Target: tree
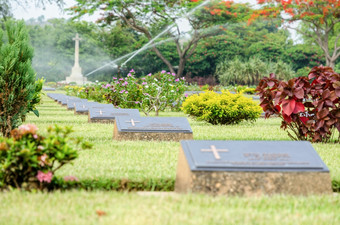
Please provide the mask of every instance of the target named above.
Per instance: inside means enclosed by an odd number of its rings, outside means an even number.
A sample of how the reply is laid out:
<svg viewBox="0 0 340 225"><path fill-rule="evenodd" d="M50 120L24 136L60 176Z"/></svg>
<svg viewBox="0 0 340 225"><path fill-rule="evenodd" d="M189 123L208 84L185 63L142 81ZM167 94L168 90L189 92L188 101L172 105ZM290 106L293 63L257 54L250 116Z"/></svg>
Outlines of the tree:
<svg viewBox="0 0 340 225"><path fill-rule="evenodd" d="M311 68L304 74L304 76L308 75L310 69L323 63L325 63L323 55L323 52L316 46L311 45L313 46L303 43L305 44L299 44L291 45L285 50L284 55L285 57L281 60L283 60L287 63L291 63L293 67L294 70L297 71L303 68L307 67Z"/></svg>
<svg viewBox="0 0 340 225"><path fill-rule="evenodd" d="M12 17L12 14L10 10L10 2L9 4L8 0L0 0L0 14L3 19L4 20L5 20L9 17Z"/></svg>
<svg viewBox="0 0 340 225"><path fill-rule="evenodd" d="M303 35L313 39L322 50L325 56L326 66L334 67L337 59L340 55L340 1L338 0L257 0L259 4L263 5L262 9L256 10L249 20L249 23L259 17L264 17L279 18L288 23L288 27L296 30ZM290 27L289 24L296 21L301 21L306 29Z"/></svg>
<svg viewBox="0 0 340 225"><path fill-rule="evenodd" d="M33 50L29 43L29 37L23 21L18 22L6 21L7 44L2 41L2 30L0 34L0 113L0 131L2 135L8 137L13 129L19 126L23 118L29 110L33 108L36 103L35 100L39 99L35 92L37 88L40 89L42 85L34 83L36 76L31 64L31 62L33 55Z"/></svg>
<svg viewBox="0 0 340 225"><path fill-rule="evenodd" d="M287 32L278 29L280 22L278 21L257 21L248 26L243 22L230 25L229 24L225 27L220 27L221 31L216 35L206 38L200 42L194 54L189 58L188 63L187 72L190 72L194 76L206 77L215 73L216 67L220 62L227 60L232 60L236 57L244 61L256 56L260 57L263 60L276 62L285 59L284 53L288 47L292 45L288 38L289 38Z"/></svg>
<svg viewBox="0 0 340 225"><path fill-rule="evenodd" d="M207 20L207 16L212 16L208 13L204 13L203 17L191 16L196 9L201 9L205 2L198 0L186 0L154 1L144 2L146 1L116 0L105 1L91 0L87 1L77 0L77 5L71 8L77 17L87 14L92 14L97 11L101 12L103 17L98 20L101 24L106 25L116 21L120 21L127 26L144 35L150 42L163 34L167 33L174 40L179 58L178 65L173 65L168 58L164 56L162 52L155 46L152 47L153 50L169 69L171 73L175 73L177 67L177 77L181 76L184 70L186 62L194 52L199 41L208 35L200 30L209 27L211 21ZM187 18L192 29L190 36L187 40L184 39L183 34L178 25L178 19L183 17ZM230 14L224 13L225 18L230 19L234 18L236 14ZM230 4L225 7L233 7Z"/></svg>
<svg viewBox="0 0 340 225"><path fill-rule="evenodd" d="M102 43L105 48L105 50L109 55L111 59L115 59L122 55L130 53L132 49L131 45L135 45L136 39L131 31L125 27L120 23L116 23L114 26L110 26L99 29L98 30L98 35Z"/></svg>

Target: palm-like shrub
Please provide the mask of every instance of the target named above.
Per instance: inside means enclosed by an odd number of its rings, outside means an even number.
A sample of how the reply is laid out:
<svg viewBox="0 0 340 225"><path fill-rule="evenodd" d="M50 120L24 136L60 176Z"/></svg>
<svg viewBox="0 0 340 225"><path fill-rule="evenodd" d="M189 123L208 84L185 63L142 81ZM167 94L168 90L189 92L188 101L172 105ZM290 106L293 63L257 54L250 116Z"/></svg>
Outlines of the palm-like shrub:
<svg viewBox="0 0 340 225"><path fill-rule="evenodd" d="M254 57L245 62L244 62L237 58L233 60L225 60L218 64L216 70L215 74L219 80L222 85L257 85L259 82L266 74L273 73L277 74L278 77L283 80L287 80L293 78L295 74L290 65L287 64L281 61L275 62L277 63L272 62L266 63L258 57Z"/></svg>
<svg viewBox="0 0 340 225"><path fill-rule="evenodd" d="M281 80L286 80L286 81L296 76L295 72L290 65L287 64L280 60L281 61L275 62L277 63L272 62L268 64L267 70L267 74L273 73L276 74L276 77ZM262 76L259 78L261 79L264 77ZM304 74L307 75L308 73Z"/></svg>

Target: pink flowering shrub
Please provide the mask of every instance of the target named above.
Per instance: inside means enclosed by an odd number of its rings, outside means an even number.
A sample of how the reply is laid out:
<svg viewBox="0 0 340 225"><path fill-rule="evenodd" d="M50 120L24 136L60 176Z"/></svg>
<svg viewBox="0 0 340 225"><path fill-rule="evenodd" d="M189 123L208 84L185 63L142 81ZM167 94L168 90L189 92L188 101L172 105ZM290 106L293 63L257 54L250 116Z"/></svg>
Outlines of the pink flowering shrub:
<svg viewBox="0 0 340 225"><path fill-rule="evenodd" d="M135 71L132 69L125 78L121 78L113 77L112 82L108 83L103 83L82 87L76 87L72 86L65 88L68 95L73 95L82 98L92 100L99 102L108 102L119 108L136 108L141 110L146 116L152 111L156 111L156 115L167 108L173 111L180 111L181 104L185 99L183 95L186 87L184 78L176 78L175 75L165 71L165 70L155 74L149 74L144 77L139 78L135 76Z"/></svg>
<svg viewBox="0 0 340 225"><path fill-rule="evenodd" d="M66 176L62 179L64 179L64 181L69 182L76 182L80 180L76 177L74 176Z"/></svg>
<svg viewBox="0 0 340 225"><path fill-rule="evenodd" d="M83 149L92 147L91 145L79 139L73 139L68 136L73 130L69 127L62 128L57 126L48 128L48 132L47 136L42 136L37 133L38 129L34 124L27 124L26 125L22 125L17 129L12 130L10 138L0 137L0 189L12 187L29 190L32 189L52 189L54 179L57 179L54 174L59 169L63 166L70 163L79 156L75 145L80 145ZM76 178L67 178L69 179L64 181L76 181Z"/></svg>
<svg viewBox="0 0 340 225"><path fill-rule="evenodd" d="M47 183L51 183L53 175L51 171L49 171L45 173L39 170L37 176L36 176L39 182L41 183L45 182Z"/></svg>
<svg viewBox="0 0 340 225"><path fill-rule="evenodd" d="M185 90L185 78L175 78L175 74L171 74L170 72L162 71L153 75L149 73L146 77L136 78L134 70L131 70L126 78L119 78L113 77L113 82L110 84L102 85L102 89L106 90L105 97L107 101L120 108L137 108L144 112L147 116L151 111L155 111L157 116L161 110L162 111L167 108L174 110L178 110L180 107L183 100L183 94Z"/></svg>

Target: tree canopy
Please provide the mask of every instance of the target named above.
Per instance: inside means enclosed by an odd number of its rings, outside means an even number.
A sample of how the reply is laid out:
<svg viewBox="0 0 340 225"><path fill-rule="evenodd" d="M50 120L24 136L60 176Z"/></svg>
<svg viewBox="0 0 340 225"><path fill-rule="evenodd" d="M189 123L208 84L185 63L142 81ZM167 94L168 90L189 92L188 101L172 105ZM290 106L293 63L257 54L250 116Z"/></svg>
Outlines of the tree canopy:
<svg viewBox="0 0 340 225"><path fill-rule="evenodd" d="M77 0L77 5L71 8L74 13L77 17L87 14L92 14L100 10L102 16L98 21L100 24L107 25L115 21L121 21L121 23L144 35L151 44L156 39L164 35L173 38L178 56L179 61L175 64L160 51L158 47L153 46L152 49L168 68L173 73L177 72L178 77L183 74L187 60L191 57L195 50L199 41L203 38L212 34L207 34L204 30L213 24L217 23L216 17L212 16L213 14L206 10L212 6L203 7L208 4L216 5L215 11L219 11L218 7L222 7L218 0L211 3L204 1L181 0L161 1L152 1L148 2L142 1L133 1L129 0L121 1L116 0L112 1L99 1L93 0L87 1ZM220 20L223 17L223 23L236 18L237 12L241 7L237 7L232 4L226 5L222 5L235 11L223 14L218 12ZM179 19L187 19L192 31L185 36L179 26ZM198 10L201 14L195 14Z"/></svg>
<svg viewBox="0 0 340 225"><path fill-rule="evenodd" d="M303 24L305 29L293 28L303 35L312 39L321 48L324 53L326 65L334 68L336 60L340 57L340 1L338 0L256 0L260 4L264 6L260 9L255 11L249 20L249 23L259 17L279 18L288 23L288 25L295 21L301 21Z"/></svg>

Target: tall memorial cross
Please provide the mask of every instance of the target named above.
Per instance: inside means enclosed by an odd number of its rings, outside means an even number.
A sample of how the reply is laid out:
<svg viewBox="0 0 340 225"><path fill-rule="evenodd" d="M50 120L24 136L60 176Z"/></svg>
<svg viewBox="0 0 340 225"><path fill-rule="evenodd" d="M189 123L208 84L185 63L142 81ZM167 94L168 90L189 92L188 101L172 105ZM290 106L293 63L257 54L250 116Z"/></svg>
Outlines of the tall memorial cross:
<svg viewBox="0 0 340 225"><path fill-rule="evenodd" d="M79 41L83 39L79 38L79 37L78 33L76 33L76 37L72 39L75 41L75 58L74 67L80 67L79 64Z"/></svg>
<svg viewBox="0 0 340 225"><path fill-rule="evenodd" d="M84 84L87 80L87 78L83 76L81 66L80 68L79 61L79 41L82 40L77 33L75 37L73 39L75 42L75 48L74 65L72 69L71 75L68 77L66 77L66 82L74 82L79 85Z"/></svg>
<svg viewBox="0 0 340 225"><path fill-rule="evenodd" d="M215 145L211 145L210 148L211 149L201 149L201 152L212 152L216 160L217 159L221 159L220 154L219 156L219 152L227 152L230 150L226 149L217 149Z"/></svg>

